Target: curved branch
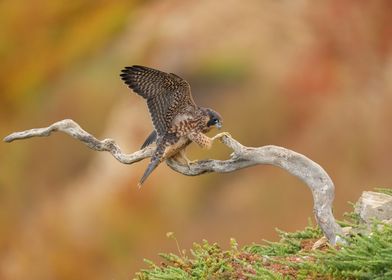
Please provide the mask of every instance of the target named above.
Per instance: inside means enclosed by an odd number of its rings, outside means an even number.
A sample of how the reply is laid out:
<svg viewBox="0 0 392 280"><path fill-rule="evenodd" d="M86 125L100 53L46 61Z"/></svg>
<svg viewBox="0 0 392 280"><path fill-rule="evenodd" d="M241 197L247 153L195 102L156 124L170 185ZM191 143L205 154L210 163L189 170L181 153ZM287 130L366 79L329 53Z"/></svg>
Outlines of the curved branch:
<svg viewBox="0 0 392 280"><path fill-rule="evenodd" d="M318 224L331 244L335 244L339 239L338 235L342 235L342 229L336 222L332 212L332 205L334 197L334 184L323 168L319 165L305 156L285 148L271 145L256 148L244 146L231 137L224 136L220 139L223 143L233 150L230 159L226 160L203 160L192 163L188 166L180 163L170 158L165 162L175 171L188 176L194 176L211 172L224 173L233 171L255 165L262 164L274 165L283 169L302 180L310 189L313 195L314 205L313 211ZM126 164L131 164L152 156L154 150L151 146L130 154L124 154L114 140L110 139L99 140L81 128L77 123L70 119L65 119L44 128L38 128L12 133L2 140L6 142L34 137L50 136L51 132L61 131L82 142L92 149L98 151L105 151L109 152L120 162Z"/></svg>

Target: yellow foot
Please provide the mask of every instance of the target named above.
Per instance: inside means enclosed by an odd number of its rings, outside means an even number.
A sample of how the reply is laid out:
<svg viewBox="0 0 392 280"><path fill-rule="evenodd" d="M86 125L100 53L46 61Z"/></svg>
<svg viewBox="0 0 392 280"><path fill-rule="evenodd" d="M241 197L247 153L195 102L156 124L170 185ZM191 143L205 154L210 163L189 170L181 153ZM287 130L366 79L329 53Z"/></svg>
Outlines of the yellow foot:
<svg viewBox="0 0 392 280"><path fill-rule="evenodd" d="M197 163L197 160L190 161L192 160L190 160L188 158L186 163L189 169L191 168L190 165L193 164Z"/></svg>
<svg viewBox="0 0 392 280"><path fill-rule="evenodd" d="M175 160L180 163L184 165L187 165L190 170L190 165L197 162L197 160L193 161L189 160L186 156L184 151L182 151L180 152L172 158Z"/></svg>
<svg viewBox="0 0 392 280"><path fill-rule="evenodd" d="M220 139L225 136L227 137L231 137L230 133L226 132L221 132L223 133L220 133L216 135L213 137L212 136L212 141L217 140L215 139Z"/></svg>

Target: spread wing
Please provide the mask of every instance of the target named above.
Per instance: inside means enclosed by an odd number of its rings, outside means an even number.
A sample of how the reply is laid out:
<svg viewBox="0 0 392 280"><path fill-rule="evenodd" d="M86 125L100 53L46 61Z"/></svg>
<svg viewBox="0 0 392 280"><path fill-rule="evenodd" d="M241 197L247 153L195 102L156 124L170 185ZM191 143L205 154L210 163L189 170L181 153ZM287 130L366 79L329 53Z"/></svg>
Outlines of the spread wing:
<svg viewBox="0 0 392 280"><path fill-rule="evenodd" d="M180 113L195 109L196 105L192 98L189 84L182 78L172 73L168 73L142 66L133 66L131 67L125 67L120 75L125 84L135 92L147 100L147 103L153 124L159 136L163 135L170 129L173 119Z"/></svg>

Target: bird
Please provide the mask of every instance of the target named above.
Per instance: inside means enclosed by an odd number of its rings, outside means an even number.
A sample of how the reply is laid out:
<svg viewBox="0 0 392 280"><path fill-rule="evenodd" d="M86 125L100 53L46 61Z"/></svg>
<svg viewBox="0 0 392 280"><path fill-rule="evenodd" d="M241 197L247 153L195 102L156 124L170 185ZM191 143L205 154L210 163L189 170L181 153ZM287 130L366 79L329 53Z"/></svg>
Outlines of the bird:
<svg viewBox="0 0 392 280"><path fill-rule="evenodd" d="M212 109L197 106L193 99L190 86L188 82L174 73L168 73L155 69L144 66L136 65L124 67L121 71L120 77L126 85L145 100L151 117L154 129L143 143L142 149L153 144L157 144L153 153L149 164L138 184L140 188L149 176L160 163L165 160L170 158L174 158L179 161L185 162L189 167L191 163L187 158L185 154L185 148L193 142L204 148L210 148L214 140L229 134L225 132L220 133L211 138L206 135L213 127L220 129L223 124L223 120L220 114Z"/></svg>

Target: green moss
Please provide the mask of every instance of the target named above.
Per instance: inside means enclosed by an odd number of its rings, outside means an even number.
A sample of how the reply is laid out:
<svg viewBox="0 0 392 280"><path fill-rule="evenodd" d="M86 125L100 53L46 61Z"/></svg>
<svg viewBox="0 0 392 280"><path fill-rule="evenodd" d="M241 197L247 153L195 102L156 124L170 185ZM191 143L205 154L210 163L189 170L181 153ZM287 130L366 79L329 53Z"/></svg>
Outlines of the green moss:
<svg viewBox="0 0 392 280"><path fill-rule="evenodd" d="M333 247L326 244L318 249L312 250L312 245L323 235L317 227L309 226L302 231L291 233L278 230L280 242L271 242L265 241L263 245L257 244L248 245L241 248L233 238L229 250L222 250L218 244L204 241L200 244L195 243L189 256L179 249L179 255L173 254L160 254L164 262L158 265L146 260L149 267L137 273L135 278L140 280L171 279L316 279L392 279L392 225L375 221L370 235L353 234L345 238L348 245L340 245ZM356 229L361 227L355 219L355 215L347 215L355 220L345 221ZM178 242L171 232L168 236Z"/></svg>

